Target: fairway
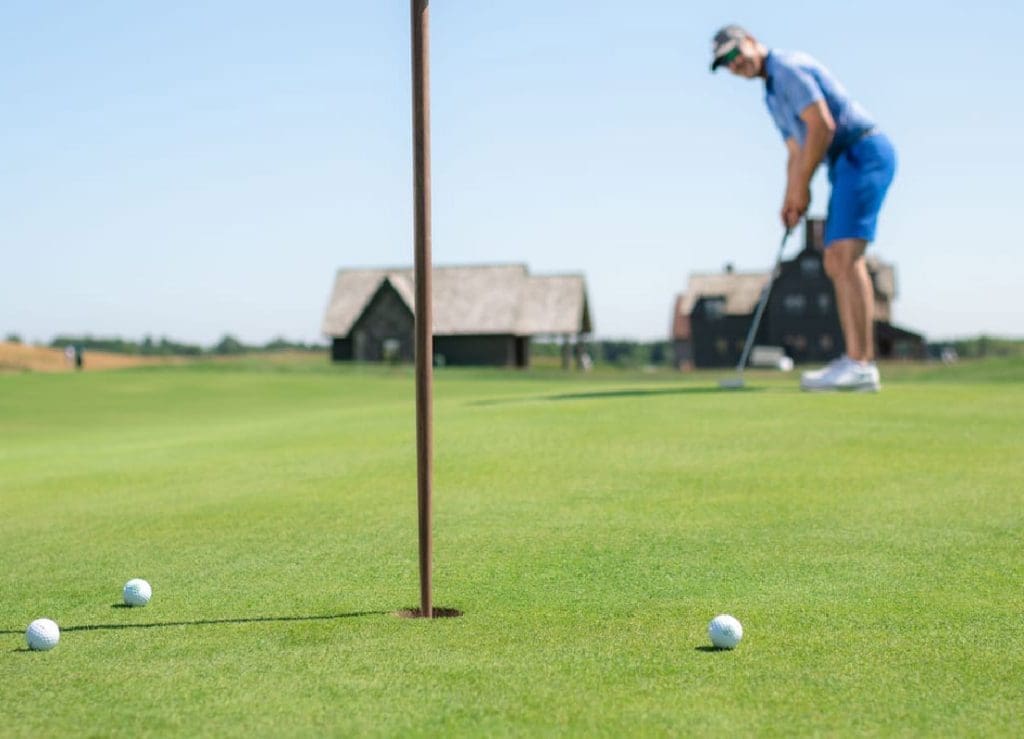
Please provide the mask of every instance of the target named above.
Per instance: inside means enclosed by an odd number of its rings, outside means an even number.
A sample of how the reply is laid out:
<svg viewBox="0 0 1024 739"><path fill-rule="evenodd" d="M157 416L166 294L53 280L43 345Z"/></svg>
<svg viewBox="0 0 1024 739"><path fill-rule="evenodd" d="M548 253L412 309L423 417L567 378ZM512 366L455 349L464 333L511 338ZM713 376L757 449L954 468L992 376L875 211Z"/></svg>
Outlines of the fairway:
<svg viewBox="0 0 1024 739"><path fill-rule="evenodd" d="M745 391L718 391L719 373L438 370L435 381L434 604L464 611L461 619L399 620L392 612L418 605L414 396L411 367L331 367L321 358L281 364L258 360L72 374L0 374L0 736L103 735L727 735L1017 735L1024 705L1024 361L884 367L880 395L802 395L794 375L751 373ZM735 651L710 651L706 623L721 612L742 620L745 638ZM54 618L62 628L60 645L45 654L26 650L23 630L36 617ZM153 601L141 610L119 607L122 584L137 576L153 584Z"/></svg>

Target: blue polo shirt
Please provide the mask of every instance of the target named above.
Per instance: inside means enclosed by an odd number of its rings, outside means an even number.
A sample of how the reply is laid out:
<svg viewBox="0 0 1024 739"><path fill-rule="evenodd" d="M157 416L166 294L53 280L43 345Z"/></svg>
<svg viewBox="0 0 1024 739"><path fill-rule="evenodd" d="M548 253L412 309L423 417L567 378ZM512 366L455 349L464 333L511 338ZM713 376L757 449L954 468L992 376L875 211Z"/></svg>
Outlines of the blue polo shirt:
<svg viewBox="0 0 1024 739"><path fill-rule="evenodd" d="M869 130L876 127L875 121L867 111L849 96L846 90L824 66L812 57L800 52L772 50L765 59L765 101L775 123L784 139L794 138L802 148L806 138L806 123L800 119L800 114L809 104L824 99L837 126L834 137L827 154L830 164L839 153Z"/></svg>

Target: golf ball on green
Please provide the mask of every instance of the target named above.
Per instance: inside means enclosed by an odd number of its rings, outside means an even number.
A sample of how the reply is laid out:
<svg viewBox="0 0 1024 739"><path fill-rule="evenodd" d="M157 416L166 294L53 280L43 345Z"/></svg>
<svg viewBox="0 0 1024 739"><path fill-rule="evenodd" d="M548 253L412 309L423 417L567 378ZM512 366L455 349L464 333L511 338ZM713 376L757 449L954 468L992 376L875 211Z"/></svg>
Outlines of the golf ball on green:
<svg viewBox="0 0 1024 739"><path fill-rule="evenodd" d="M36 651L48 651L58 644L60 637L60 631L58 626L54 621L44 618L40 618L31 622L26 631L26 639L29 649Z"/></svg>
<svg viewBox="0 0 1024 739"><path fill-rule="evenodd" d="M743 628L740 622L732 616L727 614L721 614L712 619L708 626L708 635L713 645L720 649L734 649L743 638Z"/></svg>
<svg viewBox="0 0 1024 739"><path fill-rule="evenodd" d="M124 585L123 592L124 603L128 606L135 607L142 607L148 604L152 596L152 589L149 583L142 579L135 578L130 580Z"/></svg>

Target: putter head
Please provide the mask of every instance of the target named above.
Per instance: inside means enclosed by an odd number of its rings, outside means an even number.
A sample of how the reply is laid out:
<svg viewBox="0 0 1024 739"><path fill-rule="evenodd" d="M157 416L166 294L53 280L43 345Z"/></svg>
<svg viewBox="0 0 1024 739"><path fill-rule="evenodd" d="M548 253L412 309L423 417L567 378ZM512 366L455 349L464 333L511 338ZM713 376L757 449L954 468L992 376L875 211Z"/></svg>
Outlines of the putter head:
<svg viewBox="0 0 1024 739"><path fill-rule="evenodd" d="M741 389L745 387L745 383L742 376L738 376L733 378L724 379L719 382L719 387L725 389Z"/></svg>

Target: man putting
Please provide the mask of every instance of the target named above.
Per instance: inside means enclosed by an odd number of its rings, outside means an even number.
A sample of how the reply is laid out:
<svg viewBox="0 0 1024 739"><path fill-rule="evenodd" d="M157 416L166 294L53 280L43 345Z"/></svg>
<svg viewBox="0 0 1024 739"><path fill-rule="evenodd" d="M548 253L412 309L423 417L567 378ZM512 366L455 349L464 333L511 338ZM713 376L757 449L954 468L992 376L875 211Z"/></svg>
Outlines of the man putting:
<svg viewBox="0 0 1024 739"><path fill-rule="evenodd" d="M847 353L820 369L803 373L801 389L879 391L881 384L874 358L874 291L864 256L867 245L874 239L878 214L895 171L895 152L889 139L879 131L874 120L847 92L825 67L805 53L770 50L740 26L728 25L714 35L712 72L722 65L739 77L764 79L766 105L788 148L787 178L781 217L786 228L794 228L805 214L810 202L810 184L817 165L826 160L832 189L826 216L824 266L834 288Z"/></svg>

